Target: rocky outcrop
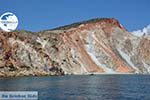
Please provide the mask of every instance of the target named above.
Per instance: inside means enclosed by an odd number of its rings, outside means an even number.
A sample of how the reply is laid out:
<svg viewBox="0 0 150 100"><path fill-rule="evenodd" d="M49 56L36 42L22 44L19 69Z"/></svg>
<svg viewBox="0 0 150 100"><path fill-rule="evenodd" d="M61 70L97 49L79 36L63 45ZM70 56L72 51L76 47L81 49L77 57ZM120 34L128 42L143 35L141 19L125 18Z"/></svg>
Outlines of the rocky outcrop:
<svg viewBox="0 0 150 100"><path fill-rule="evenodd" d="M0 34L0 75L5 77L10 76L47 75L54 75L77 74L96 74L105 73L109 74L128 73L150 73L150 48L149 50L150 41L149 37L137 37L128 32L116 19L110 18L104 18L100 19L94 19L61 27L50 30L47 30L35 33L30 32L21 30L22 31L8 32L10 33L1 31Z"/></svg>

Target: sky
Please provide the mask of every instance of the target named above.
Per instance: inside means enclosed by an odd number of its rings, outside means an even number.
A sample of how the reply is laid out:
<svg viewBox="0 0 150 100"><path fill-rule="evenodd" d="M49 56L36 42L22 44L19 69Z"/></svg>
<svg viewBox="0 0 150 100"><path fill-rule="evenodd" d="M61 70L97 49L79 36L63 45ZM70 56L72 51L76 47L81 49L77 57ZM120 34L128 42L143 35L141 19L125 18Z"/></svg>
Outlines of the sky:
<svg viewBox="0 0 150 100"><path fill-rule="evenodd" d="M61 26L67 25L75 22L79 22L84 20L88 20L94 18L116 18L127 30L131 31L141 29L150 24L150 0L1 0L0 3L0 15L1 15L6 12L11 12L15 14L18 18L19 22L17 29L21 29L30 31L34 32L55 28Z"/></svg>

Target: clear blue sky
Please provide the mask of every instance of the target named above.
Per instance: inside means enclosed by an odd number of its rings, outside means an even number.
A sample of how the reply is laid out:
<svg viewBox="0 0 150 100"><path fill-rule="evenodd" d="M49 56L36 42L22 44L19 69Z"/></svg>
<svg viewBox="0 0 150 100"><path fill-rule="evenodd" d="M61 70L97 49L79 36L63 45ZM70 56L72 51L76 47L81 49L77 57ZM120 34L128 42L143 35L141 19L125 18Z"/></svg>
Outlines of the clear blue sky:
<svg viewBox="0 0 150 100"><path fill-rule="evenodd" d="M84 20L87 20L92 18L111 17L118 19L123 26L124 26L130 31L138 29L141 29L149 24L150 24L150 0L1 0L0 3L0 15L6 12L12 12L17 15L17 16L19 20L19 25L17 29L22 29L32 31L37 31L54 28L56 27L65 25Z"/></svg>

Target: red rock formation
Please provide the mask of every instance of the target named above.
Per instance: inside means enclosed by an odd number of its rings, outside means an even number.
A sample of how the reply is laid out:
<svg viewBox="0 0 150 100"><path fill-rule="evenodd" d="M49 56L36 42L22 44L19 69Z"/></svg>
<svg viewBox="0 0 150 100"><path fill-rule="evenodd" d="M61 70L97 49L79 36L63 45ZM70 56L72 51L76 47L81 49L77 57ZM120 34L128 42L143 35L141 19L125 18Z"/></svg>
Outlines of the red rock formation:
<svg viewBox="0 0 150 100"><path fill-rule="evenodd" d="M0 76L11 76L34 75L53 75L74 74L82 74L105 73L109 74L116 73L147 73L150 71L149 68L150 63L149 56L147 57L148 52L149 54L149 49L145 48L149 45L149 40L143 37L140 39L132 35L122 26L119 23L116 19L110 18L105 18L101 19L95 19L78 23L73 24L66 26L57 28L52 30L42 31L35 34L31 32L21 31L11 32L9 33L0 31L0 60L1 58L0 65ZM141 61L140 55L144 60Z"/></svg>

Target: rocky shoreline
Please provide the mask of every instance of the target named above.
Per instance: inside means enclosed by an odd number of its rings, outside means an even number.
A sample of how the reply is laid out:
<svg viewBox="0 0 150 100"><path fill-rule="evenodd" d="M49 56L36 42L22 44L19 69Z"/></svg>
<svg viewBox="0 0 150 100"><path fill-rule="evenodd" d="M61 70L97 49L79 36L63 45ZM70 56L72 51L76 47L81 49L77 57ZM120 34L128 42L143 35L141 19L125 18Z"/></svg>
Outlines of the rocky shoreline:
<svg viewBox="0 0 150 100"><path fill-rule="evenodd" d="M51 72L47 72L40 70L22 70L18 71L15 71L7 73L3 72L0 73L0 77L14 77L27 76L59 76L66 75L64 73L60 72L61 73Z"/></svg>

